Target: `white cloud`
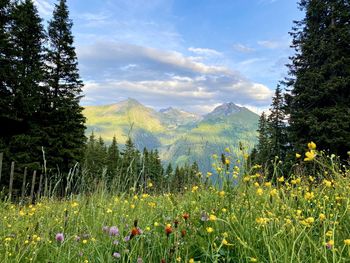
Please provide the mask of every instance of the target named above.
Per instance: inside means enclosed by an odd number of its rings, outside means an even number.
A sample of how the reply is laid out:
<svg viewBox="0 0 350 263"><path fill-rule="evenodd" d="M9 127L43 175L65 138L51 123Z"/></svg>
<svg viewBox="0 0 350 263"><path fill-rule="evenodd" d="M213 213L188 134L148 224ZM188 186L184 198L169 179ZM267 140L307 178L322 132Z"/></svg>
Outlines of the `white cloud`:
<svg viewBox="0 0 350 263"><path fill-rule="evenodd" d="M200 61L195 57L186 56L180 52L151 48L138 45L124 44L117 42L103 41L87 46L78 49L78 54L80 61L82 76L87 80L84 89L85 97L82 102L89 105L97 103L101 104L114 103L121 97L132 97L146 104L161 108L162 107L173 106L202 113L211 110L214 106L227 101L255 107L263 107L270 104L272 92L269 88L261 84L249 80L242 76L239 72L227 67Z"/></svg>
<svg viewBox="0 0 350 263"><path fill-rule="evenodd" d="M254 49L240 43L237 43L233 45L233 48L237 51L243 53L250 53L256 50L254 50Z"/></svg>
<svg viewBox="0 0 350 263"><path fill-rule="evenodd" d="M285 37L278 40L261 40L257 42L258 44L259 45L265 48L270 49L282 49L289 48L291 42L290 38Z"/></svg>
<svg viewBox="0 0 350 263"><path fill-rule="evenodd" d="M197 48L192 47L188 48L189 51L199 55L208 56L206 57L218 56L222 56L222 53L213 49L203 48Z"/></svg>
<svg viewBox="0 0 350 263"><path fill-rule="evenodd" d="M34 0L34 2L37 7L40 14L40 15L45 16L51 16L54 8L54 6L50 1L44 0Z"/></svg>

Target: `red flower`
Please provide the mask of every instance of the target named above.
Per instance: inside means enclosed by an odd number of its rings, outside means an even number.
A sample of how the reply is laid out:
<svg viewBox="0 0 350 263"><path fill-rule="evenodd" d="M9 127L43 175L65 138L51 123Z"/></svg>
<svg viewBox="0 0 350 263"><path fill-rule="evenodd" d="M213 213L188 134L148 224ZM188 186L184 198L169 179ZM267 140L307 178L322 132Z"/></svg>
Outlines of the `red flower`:
<svg viewBox="0 0 350 263"><path fill-rule="evenodd" d="M181 231L181 235L183 238L186 234L186 230L184 229L182 230Z"/></svg>
<svg viewBox="0 0 350 263"><path fill-rule="evenodd" d="M140 229L136 227L133 227L131 231L131 237L138 235L142 234L141 233Z"/></svg>
<svg viewBox="0 0 350 263"><path fill-rule="evenodd" d="M168 237L173 231L172 228L170 224L167 224L166 228L165 226L165 232Z"/></svg>
<svg viewBox="0 0 350 263"><path fill-rule="evenodd" d="M166 260L165 259L161 259L161 263L166 263Z"/></svg>
<svg viewBox="0 0 350 263"><path fill-rule="evenodd" d="M186 221L190 216L188 213L184 213L183 216L183 217Z"/></svg>

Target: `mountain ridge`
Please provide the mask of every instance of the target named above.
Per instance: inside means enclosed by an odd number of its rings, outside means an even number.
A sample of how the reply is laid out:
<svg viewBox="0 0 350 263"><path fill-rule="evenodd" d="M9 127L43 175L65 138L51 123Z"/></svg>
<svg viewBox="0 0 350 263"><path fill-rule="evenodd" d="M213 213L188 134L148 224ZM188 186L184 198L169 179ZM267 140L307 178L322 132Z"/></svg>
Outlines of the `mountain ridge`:
<svg viewBox="0 0 350 263"><path fill-rule="evenodd" d="M116 135L118 143L124 144L129 135L141 151L144 147L151 149L158 149L163 160L175 164L182 165L188 162L198 161L201 170L210 170L211 166L210 156L214 153L219 153L229 146L237 149L239 142L245 143L250 149L255 144L256 140L258 120L259 116L248 109L237 105L232 102L224 103L217 107L211 112L202 116L173 107L157 110L146 106L134 99L130 98L113 104L96 106L85 106L84 113L87 119L87 135L93 131L96 135L100 135L107 143L111 141L112 137Z"/></svg>

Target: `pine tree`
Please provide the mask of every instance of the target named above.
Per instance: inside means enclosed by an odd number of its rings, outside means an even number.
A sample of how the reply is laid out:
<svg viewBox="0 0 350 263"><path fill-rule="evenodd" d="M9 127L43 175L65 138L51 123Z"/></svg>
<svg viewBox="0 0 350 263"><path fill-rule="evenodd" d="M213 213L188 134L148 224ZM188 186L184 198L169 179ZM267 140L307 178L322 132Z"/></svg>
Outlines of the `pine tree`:
<svg viewBox="0 0 350 263"><path fill-rule="evenodd" d="M62 169L66 171L77 161L81 161L84 150L84 144L86 139L84 135L85 125L85 118L82 113L83 108L79 104L82 94L82 88L83 84L79 75L77 58L73 42L73 38L71 30L73 24L70 18L66 0L61 0L55 6L53 14L53 19L49 22L48 31L48 42L49 46L47 52L47 81L50 88L50 110L47 116L48 126L47 132L50 139L48 147L50 152L49 156L54 156L51 160L51 166L59 165Z"/></svg>
<svg viewBox="0 0 350 263"><path fill-rule="evenodd" d="M9 40L9 35L10 15L10 0L1 0L0 3L0 66L1 64L0 71L0 114L2 125L7 125L2 122L6 119L10 117L11 113L11 96L9 84L10 80L11 66L10 56L11 58L11 46ZM6 134L0 134L0 136L4 136Z"/></svg>
<svg viewBox="0 0 350 263"><path fill-rule="evenodd" d="M258 133L259 135L258 140L257 151L258 153L256 158L258 163L262 165L265 165L269 159L270 153L270 146L268 130L267 118L265 112L263 112L260 117L259 120Z"/></svg>
<svg viewBox="0 0 350 263"><path fill-rule="evenodd" d="M119 150L116 138L114 135L111 145L108 147L107 156L107 162L109 179L112 180L116 178L114 178L117 174L118 166L120 161L120 157Z"/></svg>
<svg viewBox="0 0 350 263"><path fill-rule="evenodd" d="M270 114L267 119L268 130L269 138L269 155L271 160L276 156L284 160L286 148L286 128L285 121L284 106L284 102L283 98L282 91L278 85L275 91L275 95L274 95L270 110Z"/></svg>
<svg viewBox="0 0 350 263"><path fill-rule="evenodd" d="M296 53L291 59L289 67L289 77L285 82L291 93L286 99L286 106L287 112L290 116L290 128L288 134L295 151L302 151L308 141L315 141L320 149L330 150L330 152L338 154L345 158L347 152L350 148L350 75L350 6L349 1L334 0L317 1L313 0L302 0L299 5L301 10L305 11L306 15L304 19L297 22L292 30L293 44Z"/></svg>
<svg viewBox="0 0 350 263"><path fill-rule="evenodd" d="M41 134L36 132L41 129L38 120L37 115L40 110L42 102L41 98L45 88L42 84L43 80L44 72L43 42L45 38L44 32L38 12L31 0L26 0L16 4L11 12L12 21L10 29L10 42L13 49L11 61L11 66L12 70L10 87L12 99L12 113L18 124L27 126L27 130L12 136L9 145L9 151L12 155L12 159L16 161L20 165L32 166L39 169L38 165L42 158L41 145L42 139Z"/></svg>

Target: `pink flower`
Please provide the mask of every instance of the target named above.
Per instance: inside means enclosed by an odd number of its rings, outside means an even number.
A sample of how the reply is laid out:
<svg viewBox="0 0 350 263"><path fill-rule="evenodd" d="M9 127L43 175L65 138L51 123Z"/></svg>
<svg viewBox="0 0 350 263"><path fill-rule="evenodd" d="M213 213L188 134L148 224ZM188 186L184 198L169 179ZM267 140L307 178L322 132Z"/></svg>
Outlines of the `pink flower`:
<svg viewBox="0 0 350 263"><path fill-rule="evenodd" d="M64 240L64 234L62 233L57 233L55 237L56 241L61 242L61 244Z"/></svg>

